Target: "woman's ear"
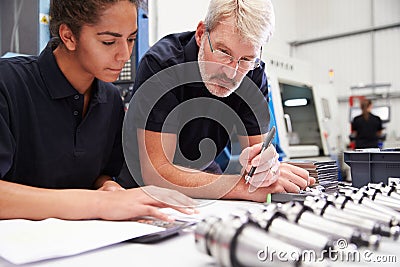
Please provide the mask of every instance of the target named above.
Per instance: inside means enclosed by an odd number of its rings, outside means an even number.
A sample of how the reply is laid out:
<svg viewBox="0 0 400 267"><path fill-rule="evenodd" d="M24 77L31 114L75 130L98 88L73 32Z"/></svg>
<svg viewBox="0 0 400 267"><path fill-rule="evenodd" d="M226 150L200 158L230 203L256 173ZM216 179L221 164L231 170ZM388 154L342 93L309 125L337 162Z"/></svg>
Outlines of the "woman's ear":
<svg viewBox="0 0 400 267"><path fill-rule="evenodd" d="M59 28L59 34L60 38L67 49L73 51L76 49L77 44L77 40L75 36L69 27L65 24L61 24Z"/></svg>
<svg viewBox="0 0 400 267"><path fill-rule="evenodd" d="M203 21L200 21L198 24L195 35L197 45L200 47L201 45L202 36L205 34L206 29L205 25Z"/></svg>

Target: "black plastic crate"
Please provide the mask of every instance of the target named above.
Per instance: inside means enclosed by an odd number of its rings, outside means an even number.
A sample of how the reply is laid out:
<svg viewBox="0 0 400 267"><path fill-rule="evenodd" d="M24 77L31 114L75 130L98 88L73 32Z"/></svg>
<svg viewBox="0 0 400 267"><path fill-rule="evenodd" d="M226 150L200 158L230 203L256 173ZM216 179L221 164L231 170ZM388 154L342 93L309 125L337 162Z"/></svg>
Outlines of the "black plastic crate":
<svg viewBox="0 0 400 267"><path fill-rule="evenodd" d="M344 162L350 167L353 186L359 188L370 183L378 183L383 182L387 185L389 177L400 177L400 151L379 151L375 152L353 151L344 152Z"/></svg>

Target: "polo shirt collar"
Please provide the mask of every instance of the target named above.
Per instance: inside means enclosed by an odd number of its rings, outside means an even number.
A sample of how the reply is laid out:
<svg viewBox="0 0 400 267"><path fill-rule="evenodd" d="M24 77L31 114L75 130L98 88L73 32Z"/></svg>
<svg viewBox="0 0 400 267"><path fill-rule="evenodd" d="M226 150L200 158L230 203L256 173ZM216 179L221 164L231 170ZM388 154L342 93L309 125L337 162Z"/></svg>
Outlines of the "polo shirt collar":
<svg viewBox="0 0 400 267"><path fill-rule="evenodd" d="M190 77L194 80L202 81L200 80L202 80L200 72L198 65L198 56L199 48L196 42L195 36L195 32L193 32L193 36L192 37L184 47L184 50L185 62L195 62L197 63L195 72L194 73L192 69L188 69L186 74L186 77ZM194 87L200 87L205 88L205 86L203 82L198 82L194 83L189 84Z"/></svg>
<svg viewBox="0 0 400 267"><path fill-rule="evenodd" d="M95 79L95 85L93 94L92 99L92 101L96 101L98 103L107 103L107 94L106 90L108 90L110 89L105 86L106 83L101 81L96 78Z"/></svg>
<svg viewBox="0 0 400 267"><path fill-rule="evenodd" d="M196 61L198 60L198 56L199 48L196 42L195 35L195 31L192 37L189 41L184 48L185 60L187 62Z"/></svg>
<svg viewBox="0 0 400 267"><path fill-rule="evenodd" d="M38 58L38 63L43 80L52 99L57 99L66 98L80 93L70 84L70 83L66 78L59 67L56 61L53 51L52 40L47 45L45 49L41 52ZM107 103L107 96L106 92L107 88L105 87L104 83L95 78L94 85L94 90L92 100L98 103Z"/></svg>

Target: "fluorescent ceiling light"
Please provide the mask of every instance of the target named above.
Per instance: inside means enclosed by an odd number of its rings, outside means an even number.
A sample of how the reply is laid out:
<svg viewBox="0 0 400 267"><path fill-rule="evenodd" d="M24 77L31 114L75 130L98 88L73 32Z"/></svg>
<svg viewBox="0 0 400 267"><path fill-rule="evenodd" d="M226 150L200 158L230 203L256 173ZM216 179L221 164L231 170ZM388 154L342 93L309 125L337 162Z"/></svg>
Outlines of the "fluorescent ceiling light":
<svg viewBox="0 0 400 267"><path fill-rule="evenodd" d="M305 98L300 98L296 99L289 99L284 102L284 105L288 107L291 107L304 106L308 104L308 100Z"/></svg>

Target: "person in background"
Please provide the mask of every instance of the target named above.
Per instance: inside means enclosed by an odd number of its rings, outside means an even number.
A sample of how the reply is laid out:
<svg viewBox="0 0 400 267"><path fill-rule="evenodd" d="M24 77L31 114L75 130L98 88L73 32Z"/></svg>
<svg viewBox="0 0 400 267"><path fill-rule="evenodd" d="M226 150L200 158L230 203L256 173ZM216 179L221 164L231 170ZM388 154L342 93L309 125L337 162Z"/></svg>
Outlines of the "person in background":
<svg viewBox="0 0 400 267"><path fill-rule="evenodd" d="M110 83L117 79L126 61L130 58L137 33L137 14L138 0L52 0L50 8L50 30L54 37L39 56L19 57L0 59L0 219L23 218L37 220L51 217L71 220L86 219L127 220L140 216L148 215L164 220L173 220L160 211L160 207L171 207L188 214L194 213L194 200L176 191L151 186L139 189L125 190L112 179L119 174L124 159L122 150L121 137L124 110L119 91Z"/></svg>
<svg viewBox="0 0 400 267"><path fill-rule="evenodd" d="M354 118L351 124L352 130L351 134L351 138L355 140L355 149L372 148L378 148L379 146L378 142L383 130L382 121L380 117L375 115L371 113L372 105L373 107L371 100L367 99L363 99L360 104L360 107L362 111L362 114L355 117Z"/></svg>
<svg viewBox="0 0 400 267"><path fill-rule="evenodd" d="M163 38L153 45L143 57L137 71L133 97L127 114L124 149L127 163L138 185L151 184L176 189L192 197L209 198L243 199L264 202L268 193L281 192L297 192L315 182L304 169L278 161L278 155L274 147L270 146L260 155L261 146L269 127L269 115L267 99L268 86L264 63L260 60L263 46L271 36L274 28L274 11L270 0L211 0L205 20L199 22L196 31L171 34ZM239 159L242 167L242 174L224 174L214 159L219 155L230 140L234 130L243 149ZM254 164L257 168L248 185L243 178ZM258 188L255 192L249 192L249 184Z"/></svg>

